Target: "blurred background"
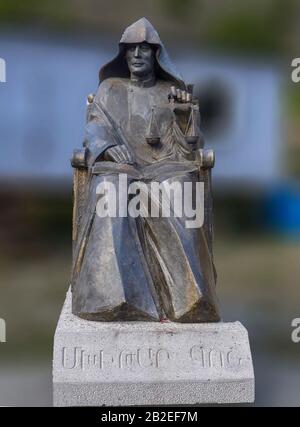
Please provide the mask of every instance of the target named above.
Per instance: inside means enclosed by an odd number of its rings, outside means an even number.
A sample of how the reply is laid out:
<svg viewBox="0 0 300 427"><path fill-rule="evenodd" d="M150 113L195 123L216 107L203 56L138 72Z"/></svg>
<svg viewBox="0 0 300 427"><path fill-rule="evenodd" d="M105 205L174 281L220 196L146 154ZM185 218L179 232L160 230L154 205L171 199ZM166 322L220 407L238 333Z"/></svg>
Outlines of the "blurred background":
<svg viewBox="0 0 300 427"><path fill-rule="evenodd" d="M256 405L300 405L300 345L291 341L291 321L300 315L300 86L291 81L291 60L300 56L300 3L295 0L213 0L126 0L43 0L0 0L0 57L6 60L6 83L0 83L0 137L1 145L0 168L0 317L6 320L8 342L0 344L0 405L52 405L51 370L53 335L68 286L71 264L72 172L69 160L73 150L81 146L85 121L86 97L97 89L99 67L115 55L121 34L125 27L144 15L154 24L178 68L188 83L193 83L199 96L203 129L208 147L216 151L216 165L214 169L215 261L218 274L218 291L224 321L241 321L249 331L256 377Z"/></svg>

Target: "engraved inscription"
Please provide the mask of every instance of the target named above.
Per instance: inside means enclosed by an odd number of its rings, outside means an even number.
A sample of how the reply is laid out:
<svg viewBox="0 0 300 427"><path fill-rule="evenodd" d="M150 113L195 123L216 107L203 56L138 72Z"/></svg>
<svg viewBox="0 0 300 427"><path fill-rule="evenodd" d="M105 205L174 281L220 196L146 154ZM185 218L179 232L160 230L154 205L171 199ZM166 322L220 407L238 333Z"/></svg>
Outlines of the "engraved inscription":
<svg viewBox="0 0 300 427"><path fill-rule="evenodd" d="M119 351L111 352L101 349L90 351L81 347L62 347L62 367L67 370L106 369L117 368L121 370L140 369L152 369L167 368L171 366L170 364L178 366L190 361L199 367L205 369L216 369L237 368L242 366L250 360L240 357L237 351L233 348L222 350L210 347L206 347L200 344L197 344L188 349L174 353L164 348L141 347L136 349L124 348Z"/></svg>
<svg viewBox="0 0 300 427"><path fill-rule="evenodd" d="M157 368L163 367L167 362L170 358L170 354L168 350L161 348L155 350L150 347L148 348L139 348L135 351L127 349L123 349L119 354L118 359L119 363L118 368L123 369L133 367L148 368L152 367Z"/></svg>
<svg viewBox="0 0 300 427"><path fill-rule="evenodd" d="M77 369L82 370L92 368L104 369L104 367L109 367L116 366L120 369L141 368L145 369L150 368L160 368L166 366L166 365L170 359L170 352L163 348L154 349L152 348L139 348L134 351L130 349L123 349L115 355L106 352L102 349L100 349L96 352L90 352L80 347L71 347L73 348L62 347L62 367L68 370Z"/></svg>
<svg viewBox="0 0 300 427"><path fill-rule="evenodd" d="M199 362L199 366L203 368L228 368L237 367L242 365L245 361L243 358L239 357L233 349L227 350L222 350L211 348L207 349L200 345L193 345L190 350L190 357L192 361Z"/></svg>
<svg viewBox="0 0 300 427"><path fill-rule="evenodd" d="M98 367L99 369L103 369L103 350L98 350L100 351L94 353L90 353L80 347L76 347L69 349L63 346L62 351L62 365L64 369L78 369L83 370L89 367Z"/></svg>

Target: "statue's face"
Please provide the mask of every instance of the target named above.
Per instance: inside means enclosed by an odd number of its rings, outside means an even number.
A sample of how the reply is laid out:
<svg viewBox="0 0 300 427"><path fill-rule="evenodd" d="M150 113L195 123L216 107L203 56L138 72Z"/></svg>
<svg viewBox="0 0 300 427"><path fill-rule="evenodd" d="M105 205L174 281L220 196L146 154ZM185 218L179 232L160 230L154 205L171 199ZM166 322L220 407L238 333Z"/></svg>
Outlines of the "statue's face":
<svg viewBox="0 0 300 427"><path fill-rule="evenodd" d="M145 42L138 44L132 44L127 48L126 53L126 57L129 69L132 75L139 77L144 77L152 73L154 68L154 50L152 46Z"/></svg>

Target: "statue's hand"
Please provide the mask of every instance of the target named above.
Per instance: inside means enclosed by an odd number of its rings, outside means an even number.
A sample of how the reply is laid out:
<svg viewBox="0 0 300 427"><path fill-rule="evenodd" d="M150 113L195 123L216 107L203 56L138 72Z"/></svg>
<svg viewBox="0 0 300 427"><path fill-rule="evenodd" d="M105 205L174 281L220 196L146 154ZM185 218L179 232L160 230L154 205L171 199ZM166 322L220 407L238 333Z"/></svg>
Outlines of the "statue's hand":
<svg viewBox="0 0 300 427"><path fill-rule="evenodd" d="M171 86L171 92L169 96L169 101L173 101L171 105L175 114L176 120L183 133L185 131L190 115L191 111L192 101L192 94L184 90L178 89L174 86Z"/></svg>
<svg viewBox="0 0 300 427"><path fill-rule="evenodd" d="M105 152L104 155L104 160L108 161L112 161L118 163L128 164L132 164L133 163L133 159L131 154L125 145L119 145L121 146L116 146L108 148Z"/></svg>
<svg viewBox="0 0 300 427"><path fill-rule="evenodd" d="M169 99L173 99L175 102L183 104L190 103L191 103L192 99L192 94L184 90L179 89L174 86L171 86L171 91L169 97Z"/></svg>

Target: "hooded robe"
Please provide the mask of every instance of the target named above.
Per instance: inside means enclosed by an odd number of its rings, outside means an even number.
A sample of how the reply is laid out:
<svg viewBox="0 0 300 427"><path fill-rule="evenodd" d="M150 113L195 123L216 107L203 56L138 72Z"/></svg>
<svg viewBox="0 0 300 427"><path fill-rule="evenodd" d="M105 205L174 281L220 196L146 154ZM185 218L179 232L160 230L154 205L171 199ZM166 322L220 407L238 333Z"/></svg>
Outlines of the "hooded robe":
<svg viewBox="0 0 300 427"><path fill-rule="evenodd" d="M164 319L181 322L207 322L219 320L215 288L215 274L210 246L204 228L186 228L186 217L116 216L100 217L97 213L97 204L99 200L98 186L104 183L113 183L118 190L120 174L127 174L127 185L135 181L141 181L150 188L152 182L182 183L199 181L199 169L195 153L185 141L184 134L176 119L176 113L168 98L171 85L185 89L185 84L173 66L155 29L146 19L142 18L126 29L119 44L119 53L112 61L102 67L99 74L100 83L93 102L88 107L85 142L87 163L89 170L84 212L79 223L74 249L72 284L72 307L73 313L86 319L104 321L137 320L158 321ZM155 50L155 82L139 86L131 80L125 56L126 46L131 43L150 43ZM134 159L133 165L120 164L103 160L103 154L109 147L125 144ZM153 118L153 110L160 141L158 145L152 145L147 142L149 124ZM117 194L118 199L123 194Z"/></svg>

